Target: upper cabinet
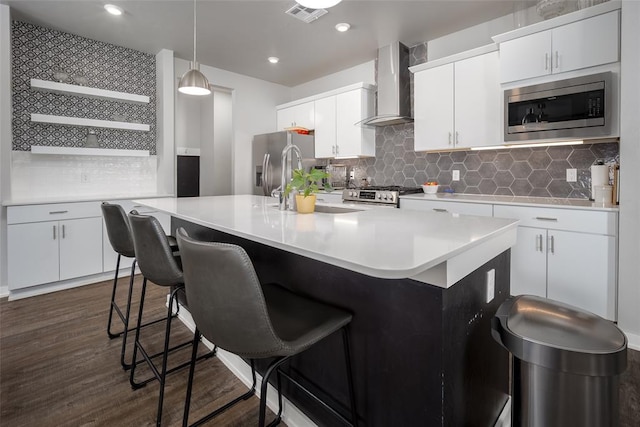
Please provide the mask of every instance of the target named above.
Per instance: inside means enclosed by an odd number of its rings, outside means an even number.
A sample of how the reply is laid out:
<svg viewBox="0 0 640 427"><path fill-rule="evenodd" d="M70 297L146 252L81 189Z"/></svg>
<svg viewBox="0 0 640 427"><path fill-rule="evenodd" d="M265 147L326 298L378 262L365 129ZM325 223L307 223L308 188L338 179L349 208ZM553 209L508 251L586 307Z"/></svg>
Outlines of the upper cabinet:
<svg viewBox="0 0 640 427"><path fill-rule="evenodd" d="M277 130L280 131L290 127L302 127L308 129L315 129L315 123L314 102L306 102L277 110Z"/></svg>
<svg viewBox="0 0 640 427"><path fill-rule="evenodd" d="M504 35L493 38L500 43L500 82L504 83L571 71L620 61L620 41L619 37L620 19L619 10L614 10L609 12L573 22L546 30L503 41Z"/></svg>
<svg viewBox="0 0 640 427"><path fill-rule="evenodd" d="M496 144L500 142L500 87L498 79L498 53L493 45L459 55L410 68L414 73L414 146L416 151L446 150Z"/></svg>
<svg viewBox="0 0 640 427"><path fill-rule="evenodd" d="M375 156L375 128L363 126L361 122L374 114L374 93L373 86L359 83L283 105L277 107L277 129L282 130L287 127L294 126L301 126L314 130L315 140L315 158L350 157L358 157ZM311 113L311 119L308 126L299 120L305 119Z"/></svg>

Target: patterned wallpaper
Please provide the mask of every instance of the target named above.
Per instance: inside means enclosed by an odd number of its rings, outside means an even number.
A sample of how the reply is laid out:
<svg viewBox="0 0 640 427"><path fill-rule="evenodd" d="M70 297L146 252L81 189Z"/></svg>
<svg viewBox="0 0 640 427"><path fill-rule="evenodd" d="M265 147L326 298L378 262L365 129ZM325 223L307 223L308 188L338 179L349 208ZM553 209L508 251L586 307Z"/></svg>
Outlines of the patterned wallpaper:
<svg viewBox="0 0 640 427"><path fill-rule="evenodd" d="M430 153L414 152L414 125L409 124L380 127L376 128L376 157L350 160L332 160L328 171L332 172L331 182L338 183L344 181L346 168L338 166L343 165L354 171L355 179L350 185L361 186L367 178L371 178L371 185L384 185L417 186L428 180L437 180L440 185L438 191L452 190L457 193L499 195L531 196L588 199L590 195L590 166L598 160L603 160L606 164L619 163L619 143L608 143L536 148L519 148L479 151L461 151ZM426 61L426 42L410 48L410 64L416 65ZM573 183L566 182L566 168L577 168L578 181ZM453 170L460 170L460 181L452 181Z"/></svg>
<svg viewBox="0 0 640 427"><path fill-rule="evenodd" d="M13 151L30 151L31 145L82 147L86 139L88 128L39 123L31 123L29 114L34 113L150 124L150 132L145 132L100 128L90 128L96 132L100 147L109 148L150 150L151 154L156 154L155 134L156 114L155 106L156 83L155 56L138 51L14 20L12 27L13 128ZM81 84L91 87L150 96L150 104L134 104L38 91L30 88L30 78L56 81L53 74L61 69L68 75L64 83Z"/></svg>

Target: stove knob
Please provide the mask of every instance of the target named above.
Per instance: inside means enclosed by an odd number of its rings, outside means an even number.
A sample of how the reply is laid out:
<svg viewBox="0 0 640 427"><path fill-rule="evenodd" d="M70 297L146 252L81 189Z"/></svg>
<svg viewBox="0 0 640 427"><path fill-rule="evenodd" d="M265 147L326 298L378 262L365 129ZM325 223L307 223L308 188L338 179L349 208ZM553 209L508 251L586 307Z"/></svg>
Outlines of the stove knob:
<svg viewBox="0 0 640 427"><path fill-rule="evenodd" d="M387 200L388 195L387 194L386 192L384 195L383 193L383 200Z"/></svg>
<svg viewBox="0 0 640 427"><path fill-rule="evenodd" d="M351 194L350 195L353 197L357 197L357 192L353 191L349 193Z"/></svg>
<svg viewBox="0 0 640 427"><path fill-rule="evenodd" d="M377 193L377 197L378 199L382 199L382 197L381 193Z"/></svg>
<svg viewBox="0 0 640 427"><path fill-rule="evenodd" d="M389 196L389 200L392 201L394 201L394 195L392 192Z"/></svg>

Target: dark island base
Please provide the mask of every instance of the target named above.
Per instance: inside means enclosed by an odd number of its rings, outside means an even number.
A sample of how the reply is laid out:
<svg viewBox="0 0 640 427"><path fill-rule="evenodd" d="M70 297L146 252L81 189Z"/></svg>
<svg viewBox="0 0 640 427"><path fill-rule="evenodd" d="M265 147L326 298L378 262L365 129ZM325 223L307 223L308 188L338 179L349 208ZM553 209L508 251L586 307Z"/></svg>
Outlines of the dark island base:
<svg viewBox="0 0 640 427"><path fill-rule="evenodd" d="M393 280L374 278L174 218L171 228L184 227L194 238L239 244L248 252L262 283L277 282L292 290L350 310L354 315L350 328L352 353L359 418L366 426L493 426L508 398L508 354L491 338L490 327L491 319L498 307L509 296L510 251L505 251L448 289L422 283L409 279ZM291 375L340 408L340 412L348 416L349 407L341 338L338 333L296 357L288 368ZM300 391L287 386L283 392L298 408L306 413L320 425L343 425ZM484 303L486 274L491 268L496 270L495 298L488 304Z"/></svg>

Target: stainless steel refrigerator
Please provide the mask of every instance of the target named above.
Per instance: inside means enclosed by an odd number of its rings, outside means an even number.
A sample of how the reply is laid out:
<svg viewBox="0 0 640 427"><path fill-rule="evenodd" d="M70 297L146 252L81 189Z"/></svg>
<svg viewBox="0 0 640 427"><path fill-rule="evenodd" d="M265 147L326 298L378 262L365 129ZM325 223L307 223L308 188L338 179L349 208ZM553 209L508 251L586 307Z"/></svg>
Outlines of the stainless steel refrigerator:
<svg viewBox="0 0 640 427"><path fill-rule="evenodd" d="M314 137L310 135L302 135L291 132L284 131L253 136L252 150L253 194L260 195L270 196L272 191L281 185L280 181L282 168L281 159L282 151L288 143L292 143L298 147L302 155L302 162L303 168L308 169L316 165L315 152ZM286 165L289 171L297 167L297 160L295 155L290 150ZM291 178L290 174L287 179Z"/></svg>

